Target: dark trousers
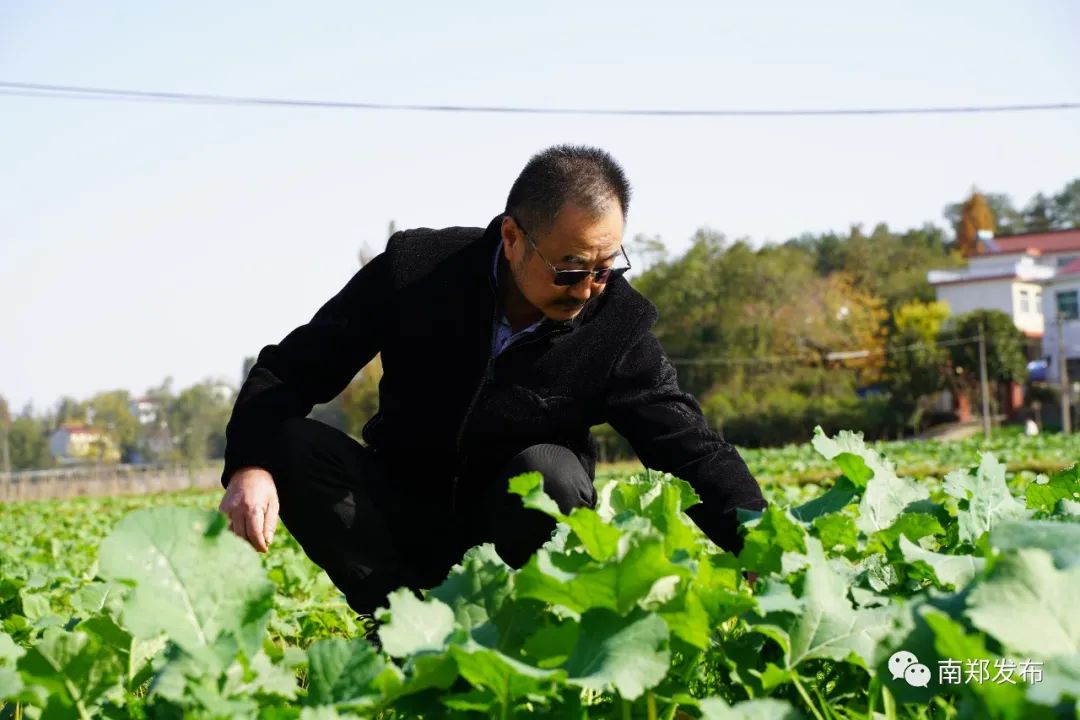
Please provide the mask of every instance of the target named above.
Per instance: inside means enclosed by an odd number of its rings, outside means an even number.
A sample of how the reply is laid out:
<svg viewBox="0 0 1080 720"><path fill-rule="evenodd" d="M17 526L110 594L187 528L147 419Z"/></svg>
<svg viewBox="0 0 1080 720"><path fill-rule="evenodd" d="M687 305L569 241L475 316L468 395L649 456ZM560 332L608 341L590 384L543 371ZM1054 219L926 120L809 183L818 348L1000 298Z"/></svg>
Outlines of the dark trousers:
<svg viewBox="0 0 1080 720"><path fill-rule="evenodd" d="M531 446L517 455L493 478L469 478L470 495L452 515L445 494L425 493L421 487L394 476L382 456L339 431L312 419L302 418L285 421L274 438L274 454L271 471L279 494L281 519L312 561L324 569L357 613L369 613L386 603L386 594L402 585L417 590L438 585L467 548L485 542L493 542L498 553L511 567L520 567L550 536L555 524L551 517L522 506L520 497L506 492L509 478L528 472L541 472L545 490L565 514L575 507L595 506L596 494L591 478L575 455L565 447L547 444Z"/></svg>

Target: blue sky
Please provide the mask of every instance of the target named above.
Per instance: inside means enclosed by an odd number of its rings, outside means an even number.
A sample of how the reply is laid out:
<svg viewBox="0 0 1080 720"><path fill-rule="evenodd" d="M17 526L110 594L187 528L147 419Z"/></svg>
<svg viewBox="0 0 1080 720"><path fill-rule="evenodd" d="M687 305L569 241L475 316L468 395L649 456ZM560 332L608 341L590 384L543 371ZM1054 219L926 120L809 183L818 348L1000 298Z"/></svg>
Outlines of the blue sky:
<svg viewBox="0 0 1080 720"><path fill-rule="evenodd" d="M1080 112L873 118L623 118L429 114L136 104L0 96L0 308L0 391L16 411L31 401L39 412L65 394L83 398L99 390L125 388L137 394L171 374L178 388L210 376L237 383L242 360L303 322L353 274L360 244L381 250L391 219L400 227L484 224L500 211L510 184L531 153L556 142L600 144L624 164L635 189L626 235L660 235L674 254L685 249L694 230L704 226L760 243L884 220L897 229L941 221L941 208L977 186L1025 201L1038 190L1053 192L1080 173ZM1074 2L583 3L550 2L519 9L505 3L288 3L5 2L0 2L0 80L117 88L402 103L621 108L761 108L1004 104L1080 101L1080 5Z"/></svg>

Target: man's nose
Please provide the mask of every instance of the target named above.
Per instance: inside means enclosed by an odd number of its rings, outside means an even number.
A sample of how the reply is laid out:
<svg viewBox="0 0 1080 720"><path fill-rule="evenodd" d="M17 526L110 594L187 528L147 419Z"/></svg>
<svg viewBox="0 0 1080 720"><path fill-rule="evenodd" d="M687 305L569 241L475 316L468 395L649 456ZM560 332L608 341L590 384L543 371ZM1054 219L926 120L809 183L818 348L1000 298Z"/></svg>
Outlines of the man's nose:
<svg viewBox="0 0 1080 720"><path fill-rule="evenodd" d="M586 302L590 297L592 293L592 285L591 278L586 279L570 287L569 291L571 296L576 300L582 303Z"/></svg>

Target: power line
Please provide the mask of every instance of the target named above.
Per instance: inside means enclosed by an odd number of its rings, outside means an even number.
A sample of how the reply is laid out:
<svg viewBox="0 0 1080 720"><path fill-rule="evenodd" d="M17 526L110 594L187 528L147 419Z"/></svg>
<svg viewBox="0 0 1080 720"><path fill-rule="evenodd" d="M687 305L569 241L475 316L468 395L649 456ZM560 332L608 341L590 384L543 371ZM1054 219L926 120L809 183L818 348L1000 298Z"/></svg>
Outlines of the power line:
<svg viewBox="0 0 1080 720"><path fill-rule="evenodd" d="M752 357L689 358L669 358L669 362L676 366L705 365L769 364L773 363L800 362L820 359L820 356L805 354L801 355ZM831 353L827 354L828 359L839 361L846 359L861 359L871 355L885 355L899 351L935 347L946 347L973 343L978 342L978 336L966 337L932 343L915 343L904 346L872 349L861 349Z"/></svg>
<svg viewBox="0 0 1080 720"><path fill-rule="evenodd" d="M926 115L993 113L1068 110L1080 109L1080 102L955 106L830 108L744 109L624 109L487 106L428 104L406 104L329 100L318 100L116 89L95 87L0 81L0 95L56 99L101 100L136 102L156 102L209 105L403 111L428 112L505 114L679 117L780 117Z"/></svg>

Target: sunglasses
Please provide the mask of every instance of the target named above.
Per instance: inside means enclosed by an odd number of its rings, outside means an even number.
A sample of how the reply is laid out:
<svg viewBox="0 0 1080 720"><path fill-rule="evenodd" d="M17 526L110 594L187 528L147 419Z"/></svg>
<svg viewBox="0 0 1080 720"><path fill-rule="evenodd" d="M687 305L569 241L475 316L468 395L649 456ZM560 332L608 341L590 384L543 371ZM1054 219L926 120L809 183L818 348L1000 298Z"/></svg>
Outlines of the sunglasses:
<svg viewBox="0 0 1080 720"><path fill-rule="evenodd" d="M602 284L608 282L611 277L620 277L632 268L624 249L620 245L620 251L627 264L625 267L600 268L593 270L574 270L558 269L547 260L530 237L529 233L515 217L509 216L521 230L529 244L541 259L551 270L554 274L554 285L559 286L573 286L590 277L595 283Z"/></svg>

